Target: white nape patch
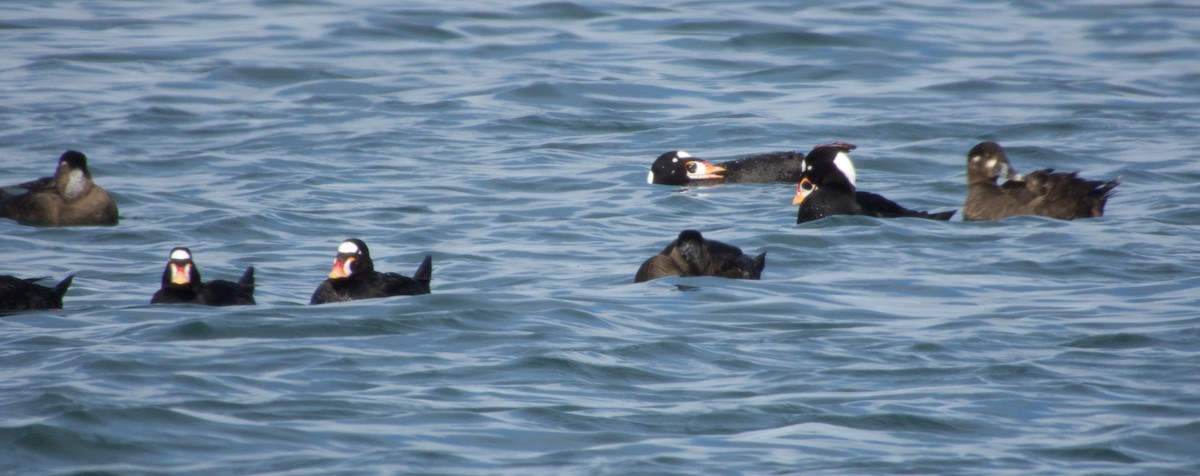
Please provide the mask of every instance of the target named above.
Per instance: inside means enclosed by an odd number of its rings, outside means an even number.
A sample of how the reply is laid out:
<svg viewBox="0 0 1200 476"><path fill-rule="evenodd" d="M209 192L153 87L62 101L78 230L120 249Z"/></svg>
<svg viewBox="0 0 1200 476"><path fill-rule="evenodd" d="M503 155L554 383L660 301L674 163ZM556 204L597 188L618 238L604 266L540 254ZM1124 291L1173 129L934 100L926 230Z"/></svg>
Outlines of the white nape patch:
<svg viewBox="0 0 1200 476"><path fill-rule="evenodd" d="M692 156L688 153L684 151L677 151L676 156L678 158L684 158L684 159L688 158L692 158Z"/></svg>
<svg viewBox="0 0 1200 476"><path fill-rule="evenodd" d="M844 151L839 151L833 163L847 178L852 185L856 185L856 171L849 156Z"/></svg>
<svg viewBox="0 0 1200 476"><path fill-rule="evenodd" d="M652 171L648 172L647 179L646 179L648 184L654 184L654 173L655 172Z"/></svg>
<svg viewBox="0 0 1200 476"><path fill-rule="evenodd" d="M345 241L340 244L337 250L339 253L354 254L358 253L359 249L356 244L350 241Z"/></svg>
<svg viewBox="0 0 1200 476"><path fill-rule="evenodd" d="M181 249L177 249L172 251L170 255L170 260L181 260L179 261L187 260L191 260L192 258L189 252L185 250Z"/></svg>
<svg viewBox="0 0 1200 476"><path fill-rule="evenodd" d="M66 200L72 200L80 196L85 192L86 182L86 177L83 171L79 169L75 169L67 174L66 179L67 183L64 191Z"/></svg>

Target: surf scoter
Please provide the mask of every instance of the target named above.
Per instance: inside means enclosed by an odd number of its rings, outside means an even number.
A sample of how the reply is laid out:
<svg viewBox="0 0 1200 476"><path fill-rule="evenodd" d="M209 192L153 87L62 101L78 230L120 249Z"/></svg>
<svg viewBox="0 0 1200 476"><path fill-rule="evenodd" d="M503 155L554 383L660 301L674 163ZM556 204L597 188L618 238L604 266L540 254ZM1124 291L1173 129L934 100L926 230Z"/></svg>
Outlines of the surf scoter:
<svg viewBox="0 0 1200 476"><path fill-rule="evenodd" d="M246 305L255 304L253 293L255 285L252 267L248 267L237 283L221 280L202 282L200 273L192 258L190 250L184 247L177 247L171 250L168 262L162 276L161 287L152 297L150 304L188 303L212 306Z"/></svg>
<svg viewBox="0 0 1200 476"><path fill-rule="evenodd" d="M340 244L329 278L320 284L313 294L309 304L318 304L403 295L429 294L432 269L431 256L426 256L414 273L413 278L394 273L382 273L375 271L367 245L359 239L347 239Z"/></svg>
<svg viewBox="0 0 1200 476"><path fill-rule="evenodd" d="M115 225L118 221L118 210L115 203L105 190L93 182L85 155L77 151L69 150L61 155L54 176L0 188L0 217L10 218L22 223L38 226ZM24 193L16 194L8 192L14 189L26 189Z"/></svg>
<svg viewBox="0 0 1200 476"><path fill-rule="evenodd" d="M40 285L36 282L47 278L34 278L24 279L5 275L0 277L0 311L17 311L28 310L61 309L64 295L73 280L74 275L69 275L53 288Z"/></svg>
<svg viewBox="0 0 1200 476"><path fill-rule="evenodd" d="M683 151L670 151L659 156L652 165L646 181L651 184L673 185L735 183L795 183L799 181L803 166L804 154L796 151L766 153L720 163L715 165L706 160L694 157ZM836 146L851 150L856 147L852 144L836 142L826 146Z"/></svg>
<svg viewBox="0 0 1200 476"><path fill-rule="evenodd" d="M967 163L968 194L963 209L963 220L999 220L1006 217L1020 215L1038 215L1066 220L1102 216L1107 200L1115 193L1114 188L1121 183L1119 178L1110 181L1088 180L1078 177L1076 173L1055 172L1051 169L1038 170L1022 177L1013 169L1003 149L998 143L988 141L978 144L969 151ZM996 180L1002 177L1007 180L1001 185L997 185Z"/></svg>
<svg viewBox="0 0 1200 476"><path fill-rule="evenodd" d="M670 276L714 276L739 279L759 279L765 266L765 252L753 258L744 254L740 248L713 240L706 240L697 230L683 230L676 239L659 254L645 261L635 275L635 283Z"/></svg>
<svg viewBox="0 0 1200 476"><path fill-rule="evenodd" d="M908 209L878 194L855 190L856 172L847 153L850 149L836 145L815 148L805 160L804 170L796 189L793 205L799 205L797 224L834 215L865 215L880 218L913 217L948 221L957 211L933 213Z"/></svg>

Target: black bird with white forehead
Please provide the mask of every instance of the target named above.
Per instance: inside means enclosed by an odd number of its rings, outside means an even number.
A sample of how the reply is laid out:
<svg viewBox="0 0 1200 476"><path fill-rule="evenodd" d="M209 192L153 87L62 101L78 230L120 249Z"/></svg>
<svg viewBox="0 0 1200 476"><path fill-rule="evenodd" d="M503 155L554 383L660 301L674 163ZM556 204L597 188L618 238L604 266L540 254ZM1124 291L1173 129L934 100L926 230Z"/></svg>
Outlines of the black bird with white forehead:
<svg viewBox="0 0 1200 476"><path fill-rule="evenodd" d="M432 257L427 255L411 277L393 273L382 273L375 271L368 247L362 240L352 238L344 241L339 245L332 269L328 276L313 293L310 304L317 304L402 295L429 294L432 271Z"/></svg>
<svg viewBox="0 0 1200 476"><path fill-rule="evenodd" d="M676 185L686 185L690 183L718 183L724 180L725 169L703 159L696 158L684 151L671 151L661 155L655 160L647 177L647 182L651 184Z"/></svg>
<svg viewBox="0 0 1200 476"><path fill-rule="evenodd" d="M797 224L835 215L865 215L880 218L912 217L942 220L947 220L954 215L955 211L932 213L907 209L881 195L856 190L857 172L848 154L850 149L836 145L817 147L805 159L802 175L793 198L793 205L799 205Z"/></svg>
<svg viewBox="0 0 1200 476"><path fill-rule="evenodd" d="M189 249L185 247L177 247L171 250L168 262L163 272L160 289L152 296L151 304L187 303L214 306L245 305L256 304L253 295L255 284L253 267L248 267L237 283L223 280L203 281Z"/></svg>
<svg viewBox="0 0 1200 476"><path fill-rule="evenodd" d="M671 151L659 156L652 165L647 178L648 183L670 185L708 185L726 183L795 183L800 179L805 154L793 151L764 153L715 164L682 151ZM836 146L848 150L855 149L854 145L842 142L835 142L826 146Z"/></svg>

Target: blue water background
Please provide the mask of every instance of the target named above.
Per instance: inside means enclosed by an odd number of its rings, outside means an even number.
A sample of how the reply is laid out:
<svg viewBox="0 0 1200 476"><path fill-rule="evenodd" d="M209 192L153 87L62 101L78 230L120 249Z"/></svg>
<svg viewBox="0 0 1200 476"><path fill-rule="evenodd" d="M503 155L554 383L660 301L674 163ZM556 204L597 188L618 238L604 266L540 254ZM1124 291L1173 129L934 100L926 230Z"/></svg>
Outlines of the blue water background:
<svg viewBox="0 0 1200 476"><path fill-rule="evenodd" d="M283 0L250 2L8 2L0 16L0 178L5 185L47 175L66 148L88 153L95 179L116 197L123 217L118 227L45 229L0 222L0 273L58 278L76 273L64 310L0 317L0 474L142 473L243 474L416 473L449 474L1200 474L1200 166L1200 9L1187 2L778 2L429 2ZM1021 172L1047 167L1124 180L1103 218L1068 222L1025 216L991 224L841 217L796 226L789 184L681 188L645 184L652 158L672 148L719 160L775 150L803 150L835 139L855 143L859 186L918 209L959 209L965 196L965 153L980 140L999 140ZM364 238L382 270L409 274L426 253L434 257L433 295L310 307L305 302L328 271L339 240ZM768 257L762 281L678 277L633 285L636 268L686 227ZM234 279L250 264L256 267L258 307L148 306L171 247L190 246L206 279Z"/></svg>

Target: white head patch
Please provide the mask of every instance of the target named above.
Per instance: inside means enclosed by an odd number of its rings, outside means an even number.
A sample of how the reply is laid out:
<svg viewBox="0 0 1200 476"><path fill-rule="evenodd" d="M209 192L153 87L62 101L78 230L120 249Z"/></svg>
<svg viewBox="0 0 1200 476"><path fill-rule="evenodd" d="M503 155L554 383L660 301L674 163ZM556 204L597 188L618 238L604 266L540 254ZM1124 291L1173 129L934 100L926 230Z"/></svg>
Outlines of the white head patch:
<svg viewBox="0 0 1200 476"><path fill-rule="evenodd" d="M181 249L176 249L171 252L170 257L171 260L177 260L182 261L187 260L191 260L192 258L189 252L185 250Z"/></svg>
<svg viewBox="0 0 1200 476"><path fill-rule="evenodd" d="M848 154L842 151L839 151L833 163L847 178L852 185L856 185L856 172Z"/></svg>
<svg viewBox="0 0 1200 476"><path fill-rule="evenodd" d="M340 244L338 248L338 253L351 254L356 254L360 251L356 244L350 241L345 241Z"/></svg>

